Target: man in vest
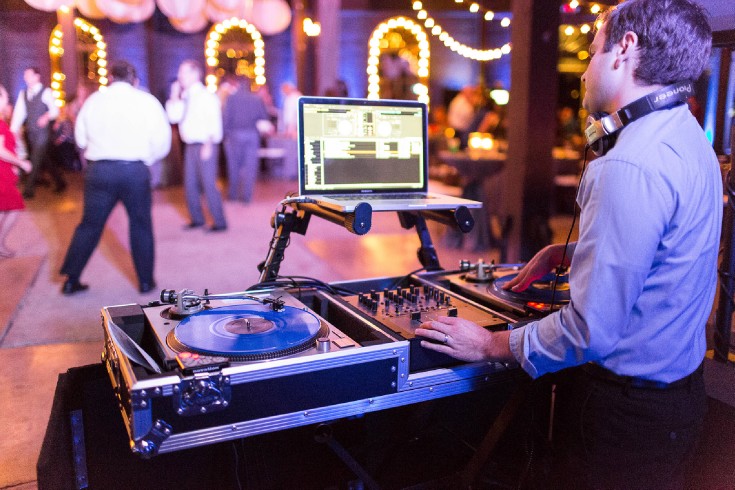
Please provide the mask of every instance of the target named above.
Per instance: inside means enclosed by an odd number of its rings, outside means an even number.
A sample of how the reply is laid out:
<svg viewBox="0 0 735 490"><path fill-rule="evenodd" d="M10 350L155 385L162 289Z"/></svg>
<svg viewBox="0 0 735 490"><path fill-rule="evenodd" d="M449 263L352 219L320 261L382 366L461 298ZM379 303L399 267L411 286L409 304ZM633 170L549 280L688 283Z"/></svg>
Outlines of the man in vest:
<svg viewBox="0 0 735 490"><path fill-rule="evenodd" d="M23 126L29 151L29 158L32 164L32 169L25 181L23 196L31 199L35 193L35 187L41 171L45 165L54 181L56 192L63 192L66 186L62 173L47 157L52 121L57 118L59 111L54 102L51 90L42 84L39 70L34 67L29 67L24 72L24 81L27 89L19 91L10 126L17 139Z"/></svg>

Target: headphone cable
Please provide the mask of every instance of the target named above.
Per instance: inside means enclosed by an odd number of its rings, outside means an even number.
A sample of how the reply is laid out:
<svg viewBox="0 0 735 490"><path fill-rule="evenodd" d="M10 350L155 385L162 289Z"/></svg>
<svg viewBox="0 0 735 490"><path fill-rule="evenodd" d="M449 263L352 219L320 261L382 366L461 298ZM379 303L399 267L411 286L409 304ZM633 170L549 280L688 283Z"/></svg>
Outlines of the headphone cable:
<svg viewBox="0 0 735 490"><path fill-rule="evenodd" d="M555 308L557 287L560 276L566 271L566 267L563 265L567 256L567 251L576 221L577 215L577 200L582 180L586 170L588 151L590 149L590 145L586 144L584 149L582 169L580 175L580 177L575 190L575 202L573 210L573 217L566 239L560 264L556 267L553 287L552 288L552 295L549 313L553 312Z"/></svg>

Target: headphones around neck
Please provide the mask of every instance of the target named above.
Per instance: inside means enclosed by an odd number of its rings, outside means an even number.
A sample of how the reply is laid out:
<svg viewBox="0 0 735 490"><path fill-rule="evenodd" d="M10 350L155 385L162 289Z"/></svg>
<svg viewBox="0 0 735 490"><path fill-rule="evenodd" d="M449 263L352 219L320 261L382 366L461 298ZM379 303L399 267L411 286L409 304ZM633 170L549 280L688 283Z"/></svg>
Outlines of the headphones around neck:
<svg viewBox="0 0 735 490"><path fill-rule="evenodd" d="M626 125L633 121L658 110L667 109L685 102L694 93L692 81L685 81L669 85L649 94L625 106L613 114L602 112L591 113L588 117L585 132L588 147L598 156L603 156L613 147L617 139L618 132Z"/></svg>

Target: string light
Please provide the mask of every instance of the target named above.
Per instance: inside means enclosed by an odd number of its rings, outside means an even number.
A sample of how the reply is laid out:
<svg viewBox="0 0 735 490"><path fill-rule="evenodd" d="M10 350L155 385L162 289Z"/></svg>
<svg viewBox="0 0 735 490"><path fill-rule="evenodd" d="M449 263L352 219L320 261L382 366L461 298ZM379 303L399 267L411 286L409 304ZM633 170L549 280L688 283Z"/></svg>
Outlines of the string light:
<svg viewBox="0 0 735 490"><path fill-rule="evenodd" d="M576 26L564 24L560 27L564 35L569 36L573 36L578 29L581 34L588 34L592 29L592 24L587 23Z"/></svg>
<svg viewBox="0 0 735 490"><path fill-rule="evenodd" d="M321 31L321 25L319 22L315 22L310 18L306 17L303 21L303 30L306 35L310 37L316 37L320 35Z"/></svg>
<svg viewBox="0 0 735 490"><path fill-rule="evenodd" d="M491 21L495 18L495 13L491 10L487 10L482 8L477 2L471 2L468 7L469 12L474 13L480 13L485 21ZM419 19L425 19L427 16L426 12L421 1L417 0L412 3L413 10L421 12L418 16ZM454 0L458 4L463 4L465 0ZM507 19L507 25L503 27L510 25L510 18L504 18Z"/></svg>
<svg viewBox="0 0 735 490"><path fill-rule="evenodd" d="M369 53L367 70L368 78L368 99L380 99L380 80L379 69L381 50L381 42L387 33L399 29L403 29L415 37L419 47L417 75L420 81L413 85L412 90L418 97L418 102L429 103L428 87L429 65L430 51L426 32L422 29L421 25L403 17L394 17L380 24L373 32L369 41Z"/></svg>
<svg viewBox="0 0 735 490"><path fill-rule="evenodd" d="M563 13L585 14L598 15L602 10L602 6L597 3L580 2L579 0L572 0L567 3L563 4L561 8ZM578 29L581 34L585 35L589 33L593 28L597 29L601 28L600 21L585 23L576 26L572 25L561 25L563 34L569 37L575 34ZM580 51L578 54L578 58L583 61L588 58L589 54L585 51Z"/></svg>
<svg viewBox="0 0 735 490"><path fill-rule="evenodd" d="M437 37L448 48L464 57L478 61L488 61L501 58L502 56L510 53L511 49L510 42L499 48L487 49L483 50L470 47L457 41L448 33L431 17L430 17L420 1L414 1L413 6L417 19L424 20L424 26L430 30L431 34ZM505 28L510 25L510 19L506 17L502 19L501 24ZM491 21L495 14L489 11L484 14L487 20L488 12Z"/></svg>
<svg viewBox="0 0 735 490"><path fill-rule="evenodd" d="M97 28L82 18L75 18L73 22L77 38L86 39L95 47L89 55L89 60L95 63L95 68L87 67L87 78L98 82L102 91L108 83L107 72L106 45L100 32ZM51 60L51 87L55 105L60 107L64 106L66 102L65 81L67 76L62 72L61 63L61 57L65 54L62 46L63 34L61 26L57 25L52 32L49 41L49 53Z"/></svg>
<svg viewBox="0 0 735 490"><path fill-rule="evenodd" d="M563 13L589 13L595 15L599 14L603 8L600 4L592 2L587 2L576 0L571 0L567 3L564 3L560 8Z"/></svg>
<svg viewBox="0 0 735 490"><path fill-rule="evenodd" d="M205 80L208 89L213 92L216 92L219 79L215 72L216 68L219 64L218 54L221 40L224 35L233 30L238 30L242 31L252 39L254 48L253 53L255 58L254 62L255 66L253 70L255 84L259 86L265 85L266 81L265 72L265 59L264 42L260 33L255 26L247 22L246 20L233 17L213 26L208 33L205 43L205 50L207 70L208 73Z"/></svg>

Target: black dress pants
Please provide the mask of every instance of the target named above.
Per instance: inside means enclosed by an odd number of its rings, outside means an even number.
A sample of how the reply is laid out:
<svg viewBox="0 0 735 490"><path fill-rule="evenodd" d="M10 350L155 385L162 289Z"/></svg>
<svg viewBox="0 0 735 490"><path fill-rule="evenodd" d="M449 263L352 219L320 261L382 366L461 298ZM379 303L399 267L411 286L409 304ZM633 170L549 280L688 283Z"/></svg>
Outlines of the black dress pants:
<svg viewBox="0 0 735 490"><path fill-rule="evenodd" d="M688 377L669 388L637 387L630 383L598 377L581 367L561 372L556 380L556 410L550 474L538 488L595 489L684 489L685 468L692 456L703 425L706 408L705 386L701 367Z"/></svg>
<svg viewBox="0 0 735 490"><path fill-rule="evenodd" d="M86 171L84 193L84 208L82 220L76 229L60 272L72 278L79 278L91 255L98 243L109 215L118 201L122 202L128 214L130 246L139 283L153 284L154 244L151 213L152 199L149 168L143 163L104 160L90 163Z"/></svg>
<svg viewBox="0 0 735 490"><path fill-rule="evenodd" d="M43 171L46 170L50 175L57 190L64 188L66 184L62 171L50 157L49 153L50 139L50 129L48 128L41 128L27 129L26 137L29 151L29 158L32 168L30 173L26 176L24 188L24 192L27 197L33 197L36 185Z"/></svg>

